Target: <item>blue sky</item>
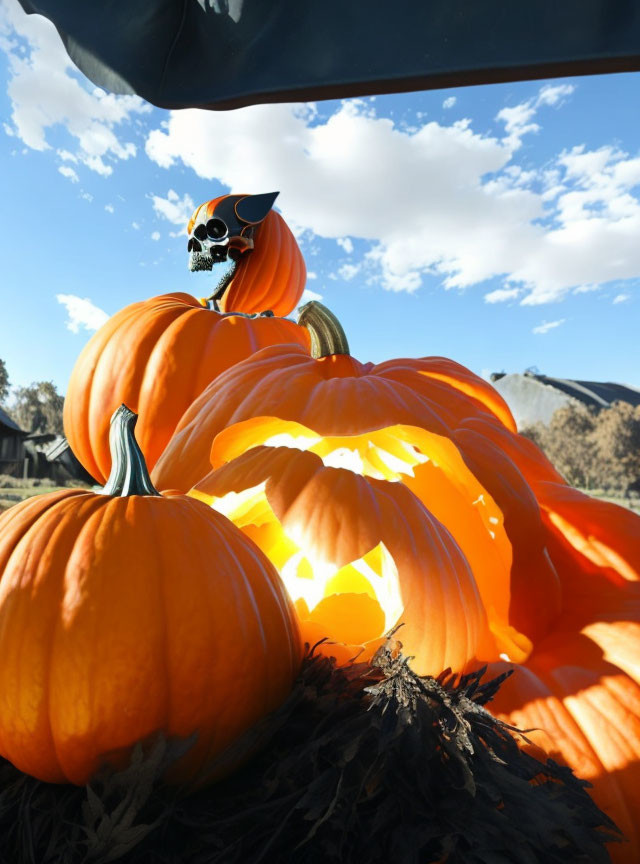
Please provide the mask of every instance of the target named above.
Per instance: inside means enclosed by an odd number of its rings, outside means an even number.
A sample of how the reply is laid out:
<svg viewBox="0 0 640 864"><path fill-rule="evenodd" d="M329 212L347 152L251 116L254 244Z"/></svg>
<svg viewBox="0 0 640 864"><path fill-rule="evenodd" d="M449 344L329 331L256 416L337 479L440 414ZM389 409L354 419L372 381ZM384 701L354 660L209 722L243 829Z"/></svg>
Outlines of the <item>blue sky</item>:
<svg viewBox="0 0 640 864"><path fill-rule="evenodd" d="M308 287L338 314L347 330L353 355L376 362L393 356L445 355L486 376L490 371L522 371L530 365L551 376L615 381L640 387L640 166L639 73L506 84L302 105L256 106L232 112L164 111L133 97L115 97L98 90L71 65L52 25L38 16L25 16L15 0L0 0L0 180L3 202L0 218L0 351L15 386L51 378L63 393L76 356L99 323L128 303L172 290L205 295L217 276L188 272L184 227L193 207L223 192L281 192L277 206L298 237L309 271Z"/></svg>

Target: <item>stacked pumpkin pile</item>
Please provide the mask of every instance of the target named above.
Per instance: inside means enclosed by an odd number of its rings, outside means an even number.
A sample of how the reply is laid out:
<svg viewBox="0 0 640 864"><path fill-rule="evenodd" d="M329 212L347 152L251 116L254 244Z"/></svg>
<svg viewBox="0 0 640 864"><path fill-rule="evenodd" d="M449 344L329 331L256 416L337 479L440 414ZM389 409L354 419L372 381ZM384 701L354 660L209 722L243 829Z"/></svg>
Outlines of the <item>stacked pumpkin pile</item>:
<svg viewBox="0 0 640 864"><path fill-rule="evenodd" d="M65 431L76 456L103 487L97 491L67 491L26 501L0 517L0 753L18 769L42 782L86 784L105 763L112 768L104 789L131 775L130 759L190 791L239 772L190 799L223 812L205 856L171 861L608 860L602 843L616 835L570 771L546 760L552 757L592 784L592 798L628 838L611 852L617 862L638 861L637 789L640 780L640 518L569 487L535 446L519 436L508 408L495 389L460 365L443 357L362 363L350 356L346 336L335 316L319 303L306 304L296 324L262 311L266 307L284 316L297 305L305 283L304 261L282 217L270 209L275 196L223 196L198 208L188 228L195 269L232 252L239 261L210 303L175 293L127 306L89 341L74 369L65 403ZM126 854L162 820L133 825L137 807L150 800L129 785L119 817L126 835L100 851L106 861ZM387 819L417 807L403 851ZM269 817L251 856L237 838ZM324 803L303 804L307 789L333 790ZM430 804L399 804L398 784ZM508 725L532 730L518 750ZM259 775L265 800L248 790ZM96 816L96 791L89 793L89 810ZM497 684L480 683L483 668ZM345 766L361 766L348 781Z"/></svg>

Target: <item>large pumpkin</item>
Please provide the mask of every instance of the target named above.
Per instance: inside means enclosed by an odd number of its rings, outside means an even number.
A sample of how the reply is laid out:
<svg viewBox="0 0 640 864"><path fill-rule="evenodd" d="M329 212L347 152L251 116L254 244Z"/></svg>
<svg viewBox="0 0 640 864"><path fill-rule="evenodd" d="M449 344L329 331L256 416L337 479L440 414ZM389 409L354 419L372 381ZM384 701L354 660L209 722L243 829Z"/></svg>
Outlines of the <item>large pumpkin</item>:
<svg viewBox="0 0 640 864"><path fill-rule="evenodd" d="M489 490L505 514L505 526L514 550L509 621L532 639L531 655L515 667L516 674L504 684L492 707L502 718L522 728L533 729L527 736L549 755L570 765L578 775L593 783L593 798L623 830L628 842L610 847L615 864L635 864L640 858L640 797L640 644L640 518L629 510L590 497L570 487L537 447L528 440L485 418L468 418L453 435L468 465ZM504 671L504 665L496 665L494 672Z"/></svg>
<svg viewBox="0 0 640 864"><path fill-rule="evenodd" d="M0 516L0 753L23 771L46 781L84 784L104 761L122 765L135 743L159 731L170 738L196 738L172 779L201 783L231 768L224 751L287 696L299 663L299 643L292 608L276 572L257 547L226 519L192 498L160 496L151 485L133 435L134 416L124 408L115 415L111 436L117 453L111 477L102 494L76 489L35 497Z"/></svg>
<svg viewBox="0 0 640 864"><path fill-rule="evenodd" d="M191 270L211 269L216 261L225 261L230 254L234 256L236 263L230 280L225 280L215 293L220 310L230 312L258 313L268 310L281 317L289 314L298 304L306 283L306 269L303 257L295 238L281 215L270 209L278 193L260 195L225 195L207 201L195 210L187 226L189 251L191 255Z"/></svg>
<svg viewBox="0 0 640 864"><path fill-rule="evenodd" d="M593 499L565 485L542 481L536 489L546 532L546 544L559 578L561 609L551 624L544 626L535 641L532 654L497 696L493 709L508 721L533 730L528 736L549 755L570 765L578 775L593 783L592 795L599 806L618 824L629 842L611 846L612 860L618 864L635 864L640 858L640 563L640 517L613 504ZM545 608L531 603L530 617L546 619Z"/></svg>
<svg viewBox="0 0 640 864"><path fill-rule="evenodd" d="M309 342L307 330L288 320L269 316L249 317L244 315L217 313L188 294L178 293L159 296L127 306L107 321L89 341L79 356L71 375L64 406L64 428L71 447L78 459L96 480L104 482L109 473L111 462L108 443L109 417L123 402L141 416L137 436L148 466L152 468L165 447L184 411L218 374L265 346L281 343L296 343L304 354Z"/></svg>
<svg viewBox="0 0 640 864"><path fill-rule="evenodd" d="M461 549L445 526L401 483L361 476L346 468L326 466L318 454L285 447L254 447L211 473L189 493L225 513L259 545L277 567L297 607L302 638L312 645L325 636L332 641L318 648L345 662L357 655L362 659L370 656L386 632L402 622L401 640L416 672L437 675L447 667L460 672L476 661L496 660L504 648L497 645L489 620L494 605L508 600L508 568L502 584L480 584ZM233 427L227 437L233 439Z"/></svg>
<svg viewBox="0 0 640 864"><path fill-rule="evenodd" d="M443 358L399 359L377 365L360 362L349 354L347 340L337 320L323 305L313 301L302 310L299 322L309 329L312 341L312 356L301 347L286 345L265 349L229 370L203 391L184 414L154 471L154 481L162 488L178 488L186 492L210 471L210 451L215 436L224 429L242 421L263 422L262 418L275 417L300 424L321 436L351 436L353 446L369 450L367 432L397 424L410 424L447 437L469 415L490 416L515 431L515 423L504 401L490 385L461 366ZM265 426L265 437L252 443L265 443L272 432Z"/></svg>

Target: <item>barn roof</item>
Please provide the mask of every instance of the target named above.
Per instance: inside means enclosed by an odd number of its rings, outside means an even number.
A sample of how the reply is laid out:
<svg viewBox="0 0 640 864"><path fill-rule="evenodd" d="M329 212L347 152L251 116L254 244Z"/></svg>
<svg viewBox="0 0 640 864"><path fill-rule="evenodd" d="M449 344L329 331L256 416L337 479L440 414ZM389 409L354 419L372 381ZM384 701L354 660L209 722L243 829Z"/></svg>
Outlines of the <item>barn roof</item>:
<svg viewBox="0 0 640 864"><path fill-rule="evenodd" d="M548 424L556 411L573 399L597 411L608 407L617 401L623 401L635 406L640 405L640 390L623 384L554 378L527 370L524 374L518 373L495 373L490 376L497 391L502 395L510 409L519 428L537 423Z"/></svg>
<svg viewBox="0 0 640 864"><path fill-rule="evenodd" d="M12 432L17 432L26 435L27 433L18 426L0 406L0 432L3 431L3 426L4 427Z"/></svg>
<svg viewBox="0 0 640 864"><path fill-rule="evenodd" d="M604 408L617 401L624 401L635 406L640 404L640 389L625 385L608 382L596 382L554 378L539 374L530 376L542 383L551 386L584 403L599 408Z"/></svg>

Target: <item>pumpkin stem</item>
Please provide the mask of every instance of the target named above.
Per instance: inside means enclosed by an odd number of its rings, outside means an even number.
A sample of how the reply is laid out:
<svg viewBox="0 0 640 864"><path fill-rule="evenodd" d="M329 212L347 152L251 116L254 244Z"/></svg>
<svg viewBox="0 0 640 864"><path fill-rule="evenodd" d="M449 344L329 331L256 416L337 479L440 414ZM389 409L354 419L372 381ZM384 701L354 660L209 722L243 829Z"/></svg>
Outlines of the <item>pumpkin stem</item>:
<svg viewBox="0 0 640 864"><path fill-rule="evenodd" d="M341 354L346 355L350 354L347 338L341 324L335 315L325 306L317 301L313 300L300 307L297 323L308 329L311 339L311 355L315 360L328 356Z"/></svg>
<svg viewBox="0 0 640 864"><path fill-rule="evenodd" d="M159 496L150 479L143 454L136 440L134 430L138 416L123 404L114 413L110 422L109 442L112 460L111 473L100 494L124 497L135 495L150 495Z"/></svg>
<svg viewBox="0 0 640 864"><path fill-rule="evenodd" d="M222 277L218 283L213 293L205 299L212 302L213 310L219 312L218 300L221 300L225 292L236 273L238 266L238 262L237 259Z"/></svg>

